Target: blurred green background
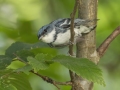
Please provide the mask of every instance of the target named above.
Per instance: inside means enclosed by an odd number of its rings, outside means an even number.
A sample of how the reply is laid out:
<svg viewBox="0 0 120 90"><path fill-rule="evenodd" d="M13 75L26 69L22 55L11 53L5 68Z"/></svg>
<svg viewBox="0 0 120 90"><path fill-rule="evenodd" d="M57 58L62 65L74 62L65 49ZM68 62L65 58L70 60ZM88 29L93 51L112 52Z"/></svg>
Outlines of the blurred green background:
<svg viewBox="0 0 120 90"><path fill-rule="evenodd" d="M74 4L74 0L0 0L0 55L4 54L6 49L14 42L19 41L29 43L34 43L39 42L37 37L37 33L40 27L51 22L52 21L59 18L65 18L70 17L70 13L72 12ZM111 44L106 53L101 59L99 63L99 65L103 71L103 75L106 83L106 87L96 84L94 86L94 90L120 90L120 40L120 36L118 36ZM98 19L101 19L98 21L98 25L96 33L96 40L97 48L101 43L116 27L120 25L120 0L99 0L98 9ZM69 79L69 75L68 71L65 67L58 64L54 64L48 69L40 72L42 75L49 76L55 80L60 81L68 81ZM57 88L52 85L47 83L42 80L37 76L30 74L29 76L29 80L33 89L34 90L57 90ZM68 47L63 49L55 50L49 52L58 53L56 54L62 53L67 54ZM66 86L62 86L60 90L70 90L70 87ZM13 68L19 67L21 63L14 64L13 62ZM47 48L46 51L48 50ZM48 49L51 50L53 49Z"/></svg>

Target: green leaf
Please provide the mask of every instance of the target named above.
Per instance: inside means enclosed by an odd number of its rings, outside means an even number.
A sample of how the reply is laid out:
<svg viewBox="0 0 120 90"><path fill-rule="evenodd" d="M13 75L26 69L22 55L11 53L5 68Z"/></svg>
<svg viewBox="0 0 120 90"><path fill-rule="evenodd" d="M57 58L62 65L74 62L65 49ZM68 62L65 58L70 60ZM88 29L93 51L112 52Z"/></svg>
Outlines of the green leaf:
<svg viewBox="0 0 120 90"><path fill-rule="evenodd" d="M32 52L36 55L39 53L47 54L56 56L57 54L57 49L53 48L50 48L47 47L43 48L35 48L30 51Z"/></svg>
<svg viewBox="0 0 120 90"><path fill-rule="evenodd" d="M29 63L35 71L36 72L40 71L38 70L43 70L47 69L52 62L47 59L49 59L53 58L46 54L37 54L35 57L35 58L29 56L27 59L29 62ZM47 61L48 61L48 62L47 63Z"/></svg>
<svg viewBox="0 0 120 90"><path fill-rule="evenodd" d="M0 90L17 90L14 86L9 84L7 85L3 83L0 81Z"/></svg>
<svg viewBox="0 0 120 90"><path fill-rule="evenodd" d="M53 56L48 54L47 54L40 53L36 55L35 58L36 59L43 62L50 60L54 57Z"/></svg>
<svg viewBox="0 0 120 90"><path fill-rule="evenodd" d="M99 69L97 65L94 64L94 63L87 59L83 58L79 59L80 58L74 58L69 56L60 55L56 56L54 59L53 57L53 61L58 62L65 66L67 68L73 71L78 75L89 80L93 82L97 82L97 83L105 85L105 83L102 77L102 73L100 69Z"/></svg>
<svg viewBox="0 0 120 90"><path fill-rule="evenodd" d="M0 69L5 69L9 64L10 66L11 61L12 63L12 58L9 57L4 55L0 55Z"/></svg>
<svg viewBox="0 0 120 90"><path fill-rule="evenodd" d="M14 72L10 70L0 70L0 90L32 90L31 86L28 80L28 77L23 73L18 73L20 74L16 73L12 73Z"/></svg>
<svg viewBox="0 0 120 90"><path fill-rule="evenodd" d="M0 70L0 79L2 79L2 75L3 76L7 74L12 72L12 70L8 70L4 69L6 70Z"/></svg>
<svg viewBox="0 0 120 90"><path fill-rule="evenodd" d="M19 42L16 42L14 43L6 50L5 55L12 57L10 58L15 58L16 56L14 54L19 51L24 50L29 50L35 48L40 48L47 47L47 45L45 45L45 44L40 42L38 43L32 44Z"/></svg>
<svg viewBox="0 0 120 90"><path fill-rule="evenodd" d="M22 73L17 74L15 73L14 73L10 75L8 79L9 79L11 84L15 87L18 89L16 90L32 90L31 86L28 80L26 75Z"/></svg>
<svg viewBox="0 0 120 90"><path fill-rule="evenodd" d="M28 75L30 70L32 70L32 66L27 64L28 65L26 65L23 67L16 69L15 72L19 72L17 73L22 72L23 72Z"/></svg>
<svg viewBox="0 0 120 90"><path fill-rule="evenodd" d="M17 57L18 55L20 59L21 58L23 61L27 62L27 57L30 56L34 57L35 56L34 53L29 50L19 50L21 51L17 51L16 53Z"/></svg>

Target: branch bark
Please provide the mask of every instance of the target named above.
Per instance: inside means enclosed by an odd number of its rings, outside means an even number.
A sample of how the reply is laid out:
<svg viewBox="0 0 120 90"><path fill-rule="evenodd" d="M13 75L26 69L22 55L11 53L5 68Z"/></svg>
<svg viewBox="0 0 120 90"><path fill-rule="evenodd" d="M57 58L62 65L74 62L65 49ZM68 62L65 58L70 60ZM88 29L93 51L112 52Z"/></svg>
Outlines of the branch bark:
<svg viewBox="0 0 120 90"><path fill-rule="evenodd" d="M81 57L90 59L92 61L97 64L99 60L99 58L96 51L95 36L95 30L94 30L88 34L82 37L85 39L81 42L77 43L76 47L77 45L76 57L81 58ZM97 0L79 0L78 14L79 18L84 19L90 20L97 19L97 2L98 4ZM93 83L87 80L82 78L83 77L80 77L77 75L74 76L74 80L73 84L74 86L72 90L92 90L93 86ZM92 22L88 25L95 25L96 23L97 22Z"/></svg>
<svg viewBox="0 0 120 90"><path fill-rule="evenodd" d="M118 26L105 40L104 41L97 49L98 54L99 52L99 57L102 57L110 44L120 33L120 26Z"/></svg>

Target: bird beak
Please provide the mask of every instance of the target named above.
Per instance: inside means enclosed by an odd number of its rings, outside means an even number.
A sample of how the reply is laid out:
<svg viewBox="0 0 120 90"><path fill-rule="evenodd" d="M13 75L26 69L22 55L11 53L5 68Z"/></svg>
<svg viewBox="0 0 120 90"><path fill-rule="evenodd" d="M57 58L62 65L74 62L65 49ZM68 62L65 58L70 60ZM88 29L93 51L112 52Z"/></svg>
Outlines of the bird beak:
<svg viewBox="0 0 120 90"><path fill-rule="evenodd" d="M40 40L44 37L42 36L38 38L40 39L38 40Z"/></svg>

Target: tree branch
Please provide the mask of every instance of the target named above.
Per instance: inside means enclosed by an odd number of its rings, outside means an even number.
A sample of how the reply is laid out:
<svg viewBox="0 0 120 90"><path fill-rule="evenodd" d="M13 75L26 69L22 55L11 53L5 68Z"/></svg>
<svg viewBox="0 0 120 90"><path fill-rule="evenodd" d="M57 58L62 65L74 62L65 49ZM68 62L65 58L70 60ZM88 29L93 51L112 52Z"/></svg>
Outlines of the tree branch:
<svg viewBox="0 0 120 90"><path fill-rule="evenodd" d="M120 33L120 26L119 26L105 39L107 40L104 40L102 44L97 48L97 51L100 57L102 57L110 44Z"/></svg>

